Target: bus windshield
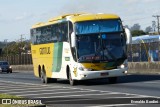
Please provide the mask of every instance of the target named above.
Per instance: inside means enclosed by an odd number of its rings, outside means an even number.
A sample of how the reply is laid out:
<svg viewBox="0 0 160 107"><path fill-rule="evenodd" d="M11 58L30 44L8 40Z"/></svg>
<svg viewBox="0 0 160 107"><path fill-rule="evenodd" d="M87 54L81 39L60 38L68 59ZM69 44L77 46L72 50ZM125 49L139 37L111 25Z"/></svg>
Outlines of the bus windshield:
<svg viewBox="0 0 160 107"><path fill-rule="evenodd" d="M79 23L75 24L78 25L79 27L76 26L77 46L78 61L82 62L95 61L115 61L122 58L126 58L126 51L125 36L120 26L120 24L118 24L118 21L113 21L115 25L114 25L109 29L107 25L104 24L100 25L96 25L100 27L97 27L91 26L89 21L89 24L88 26L87 24L88 22L82 22L86 24L85 25L81 25L79 26ZM100 30L98 32L98 28L102 30ZM101 23L100 21L99 23ZM109 23L111 23L110 21Z"/></svg>
<svg viewBox="0 0 160 107"><path fill-rule="evenodd" d="M107 32L117 32L122 31L121 21L118 19L114 20L97 20L91 21L77 22L76 25L76 34L88 34L92 33Z"/></svg>

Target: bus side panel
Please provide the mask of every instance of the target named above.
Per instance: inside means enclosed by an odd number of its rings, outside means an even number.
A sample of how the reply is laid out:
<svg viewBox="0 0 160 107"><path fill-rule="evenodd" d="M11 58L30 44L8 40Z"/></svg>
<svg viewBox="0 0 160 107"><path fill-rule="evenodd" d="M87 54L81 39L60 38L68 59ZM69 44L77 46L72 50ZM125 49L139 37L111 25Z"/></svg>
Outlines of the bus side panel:
<svg viewBox="0 0 160 107"><path fill-rule="evenodd" d="M62 52L63 46L63 42L58 42L60 43L55 43L54 46L54 50L53 54L54 52L53 59L53 64L54 62L52 70L54 72L60 72L62 64Z"/></svg>
<svg viewBox="0 0 160 107"><path fill-rule="evenodd" d="M46 44L34 45L30 46L32 47L32 56L33 62L34 72L35 76L39 77L39 71L38 73L39 65L42 71L43 68L43 66L46 73L47 78L48 77L52 77L52 73L53 59L52 61L53 57L53 51L51 50L55 50L52 48L54 48L54 44L52 43L48 44Z"/></svg>
<svg viewBox="0 0 160 107"><path fill-rule="evenodd" d="M38 58L36 54L37 54L37 51L35 47L37 47L35 45L31 45L31 49L32 57L33 67L34 75L37 77L39 77L38 70L38 65L37 60Z"/></svg>
<svg viewBox="0 0 160 107"><path fill-rule="evenodd" d="M57 59L60 61L54 62L53 62L54 64L53 68L53 70L59 70L59 72L53 71L52 78L58 78L67 79L67 72L66 74L67 64L71 69L73 64L74 66L75 63L72 56L70 48L70 44L67 42L63 42L63 46L59 46L62 47L62 56L60 53L59 56L60 58L60 54L61 56L61 58ZM58 65L59 62L61 64L59 65ZM57 56L55 54L54 54L54 56ZM60 49L59 52L61 51ZM56 61L55 59L53 60ZM54 57L52 57L54 58L56 57ZM56 63L57 63L56 65L55 62ZM56 67L57 66L59 67Z"/></svg>

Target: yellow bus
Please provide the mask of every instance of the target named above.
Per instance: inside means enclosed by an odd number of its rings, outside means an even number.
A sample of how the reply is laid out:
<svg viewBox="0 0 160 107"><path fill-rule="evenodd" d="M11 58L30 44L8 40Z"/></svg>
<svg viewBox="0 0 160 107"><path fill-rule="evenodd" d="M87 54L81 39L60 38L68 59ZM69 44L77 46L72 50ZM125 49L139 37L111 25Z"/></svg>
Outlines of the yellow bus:
<svg viewBox="0 0 160 107"><path fill-rule="evenodd" d="M35 76L40 77L43 83L49 83L52 79L52 81L56 81L58 79L68 79L71 85L75 85L78 80L83 80L103 78L108 78L110 83L114 83L117 81L117 77L120 76L126 75L127 71L127 43L130 43L131 36L129 30L123 28L122 22L119 16L112 14L106 14L100 13L98 14L69 14L61 16L51 19L45 23L38 23L32 26L31 31L31 48L34 71Z"/></svg>

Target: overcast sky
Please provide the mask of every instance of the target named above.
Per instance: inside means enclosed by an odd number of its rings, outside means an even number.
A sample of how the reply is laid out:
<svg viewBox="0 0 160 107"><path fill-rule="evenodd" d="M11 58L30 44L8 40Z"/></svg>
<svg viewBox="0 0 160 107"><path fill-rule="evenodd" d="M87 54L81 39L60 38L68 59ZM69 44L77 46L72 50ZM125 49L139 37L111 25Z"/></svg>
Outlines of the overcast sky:
<svg viewBox="0 0 160 107"><path fill-rule="evenodd" d="M0 41L4 41L4 39L8 39L10 41L14 41L20 39L20 36L22 33L24 38L29 39L30 37L30 29L33 24L40 22L45 22L51 18L56 16L59 15L69 13L83 12L96 13L112 13L116 14L120 16L124 23L124 25L128 25L131 26L136 23L140 24L142 29L144 29L148 26L152 26L152 21L157 20L151 16L154 15L160 15L160 0L0 0Z"/></svg>

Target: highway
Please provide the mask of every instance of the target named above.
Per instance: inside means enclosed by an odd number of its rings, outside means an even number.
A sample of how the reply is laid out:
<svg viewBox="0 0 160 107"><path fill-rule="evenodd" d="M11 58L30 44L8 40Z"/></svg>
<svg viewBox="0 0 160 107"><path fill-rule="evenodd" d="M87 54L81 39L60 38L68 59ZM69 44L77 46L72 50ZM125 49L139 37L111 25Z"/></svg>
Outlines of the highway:
<svg viewBox="0 0 160 107"><path fill-rule="evenodd" d="M118 83L114 84L109 84L109 83L107 79L101 79L84 81L78 82L78 85L74 86L70 86L68 81L66 80L58 80L56 83L42 84L39 78L36 78L33 74L33 72L17 72L15 70L12 74L2 73L0 73L0 93L5 93L15 95L22 97L34 99L42 99L42 102L46 104L49 107L54 105L54 107L76 107L74 106L81 107L121 107L125 106L126 107L159 107L160 105L160 100L156 98L160 98L160 75L150 75L130 74L126 76L120 77L119 76ZM146 99L150 101L157 100L155 99L159 100L158 104L146 104L134 103L134 101L146 101Z"/></svg>

